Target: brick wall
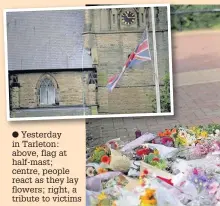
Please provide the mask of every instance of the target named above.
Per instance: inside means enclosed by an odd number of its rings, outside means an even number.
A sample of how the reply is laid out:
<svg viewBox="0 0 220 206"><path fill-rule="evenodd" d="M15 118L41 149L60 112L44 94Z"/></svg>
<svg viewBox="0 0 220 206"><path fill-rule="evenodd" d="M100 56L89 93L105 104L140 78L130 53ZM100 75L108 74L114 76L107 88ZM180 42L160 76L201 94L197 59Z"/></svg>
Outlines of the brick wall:
<svg viewBox="0 0 220 206"><path fill-rule="evenodd" d="M58 90L59 106L66 106L83 105L83 92L85 93L86 99L86 104L87 106L96 104L96 89L95 85L83 85L82 80L82 72L72 72L64 71L66 72L48 73L54 78L57 83L58 87L57 92ZM13 108L34 108L38 107L38 83L44 74L42 73L24 73L22 74L17 74L18 80L20 87L16 87L11 89L11 99ZM88 78L88 73L85 73L86 77Z"/></svg>
<svg viewBox="0 0 220 206"><path fill-rule="evenodd" d="M123 140L127 141L134 140L135 138L135 132L137 128L141 130L142 134L143 133L147 132L156 133L163 130L167 128L171 128L176 125L180 125L180 122L176 120L174 116L169 116L167 117L133 117L117 118L95 119L88 119L86 122L86 132L87 146L89 147L93 147L104 143L112 139L116 138L120 138Z"/></svg>

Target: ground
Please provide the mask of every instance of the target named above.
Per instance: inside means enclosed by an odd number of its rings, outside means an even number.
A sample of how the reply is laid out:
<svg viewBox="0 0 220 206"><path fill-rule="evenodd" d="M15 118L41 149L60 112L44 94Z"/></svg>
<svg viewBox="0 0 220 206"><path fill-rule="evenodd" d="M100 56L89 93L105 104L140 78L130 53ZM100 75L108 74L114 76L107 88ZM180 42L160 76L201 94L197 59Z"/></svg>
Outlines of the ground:
<svg viewBox="0 0 220 206"><path fill-rule="evenodd" d="M219 59L220 53L220 47L216 45L220 40L220 31L202 31L198 32L190 32L173 34L173 52L174 94L174 116L164 117L149 117L127 118L121 118L92 120L88 121L87 126L88 131L86 135L93 138L92 146L100 142L99 137L103 137L102 142L115 137L121 137L134 138L134 131L137 126L142 132L155 132L181 124L186 125L194 125L214 123L220 123L220 63Z"/></svg>
<svg viewBox="0 0 220 206"><path fill-rule="evenodd" d="M174 73L182 72L186 72L198 70L212 69L216 68L220 68L220 63L219 59L220 53L220 47L218 46L220 41L220 31L218 30L206 31L181 32L172 34L172 50L174 62L173 63L173 69Z"/></svg>

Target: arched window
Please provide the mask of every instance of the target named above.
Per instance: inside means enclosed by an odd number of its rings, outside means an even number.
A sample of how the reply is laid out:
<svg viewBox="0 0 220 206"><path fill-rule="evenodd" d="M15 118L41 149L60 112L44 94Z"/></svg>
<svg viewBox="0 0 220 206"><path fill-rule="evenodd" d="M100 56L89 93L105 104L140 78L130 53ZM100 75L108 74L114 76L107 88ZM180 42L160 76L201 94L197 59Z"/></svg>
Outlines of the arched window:
<svg viewBox="0 0 220 206"><path fill-rule="evenodd" d="M56 89L54 84L52 80L51 79L46 77L41 80L40 87L39 95L40 105L54 105L56 101Z"/></svg>

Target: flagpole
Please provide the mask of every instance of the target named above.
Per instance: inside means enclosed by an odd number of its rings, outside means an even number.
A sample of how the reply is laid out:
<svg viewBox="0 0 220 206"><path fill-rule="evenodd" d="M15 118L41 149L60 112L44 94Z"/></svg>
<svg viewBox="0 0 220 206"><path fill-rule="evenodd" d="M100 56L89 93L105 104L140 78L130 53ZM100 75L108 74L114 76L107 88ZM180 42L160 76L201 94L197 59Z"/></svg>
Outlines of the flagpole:
<svg viewBox="0 0 220 206"><path fill-rule="evenodd" d="M84 81L85 77L84 66L84 48L83 46L82 55L82 76L83 90L83 98L82 96L83 100L83 109L84 111L83 112L85 117L85 86Z"/></svg>
<svg viewBox="0 0 220 206"><path fill-rule="evenodd" d="M155 22L154 7L151 7L152 26L153 45L154 55L154 64L155 76L155 80L156 96L157 112L157 113L161 113L160 95L159 80L158 68L157 53L157 48L156 37L155 26Z"/></svg>

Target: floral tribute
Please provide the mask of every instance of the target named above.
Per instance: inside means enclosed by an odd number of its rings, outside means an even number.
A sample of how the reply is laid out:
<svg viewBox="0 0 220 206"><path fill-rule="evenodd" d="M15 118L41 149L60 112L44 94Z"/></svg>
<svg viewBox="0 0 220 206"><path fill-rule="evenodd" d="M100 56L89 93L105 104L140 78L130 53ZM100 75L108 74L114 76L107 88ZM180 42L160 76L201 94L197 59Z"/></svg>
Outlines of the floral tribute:
<svg viewBox="0 0 220 206"><path fill-rule="evenodd" d="M139 178L140 184L143 188L144 187L146 186L146 179L148 174L148 170L146 169L144 169L142 173L141 173Z"/></svg>
<svg viewBox="0 0 220 206"><path fill-rule="evenodd" d="M163 159L161 159L160 155L156 153L151 153L147 155L144 158L144 162L156 167L162 170L165 170L167 167L167 162Z"/></svg>
<svg viewBox="0 0 220 206"><path fill-rule="evenodd" d="M173 147L180 147L193 146L197 144L201 140L208 137L209 133L208 131L212 131L213 133L213 128L208 130L202 126L197 126L199 127L176 127L172 129L165 129L165 131L161 132L160 131L157 135L158 137L152 141L152 143L157 144L162 144L166 146Z"/></svg>
<svg viewBox="0 0 220 206"><path fill-rule="evenodd" d="M220 204L220 181L219 177L220 165L220 125L211 124L206 126L186 127L179 126L159 132L155 139L153 133L151 139L146 136L146 140L137 141L136 138L133 143L128 145L129 149L116 140L118 139L111 140L105 144L95 148L89 156L86 172L87 177L92 177L99 174L106 173L93 178L87 178L90 194L91 206L118 206L122 205L137 206L161 206L168 203L164 195L159 195L167 190L168 194L173 196L170 205L175 205L175 201L185 205L192 205L199 202L200 205L205 205L205 202L211 206L215 206L218 201ZM126 189L130 187L130 182L131 177L139 177L139 184L135 185L131 192ZM167 170L171 174L172 179L168 179L160 176L158 170ZM148 164L149 172L146 168L140 173L141 161ZM97 179L97 185L100 184L100 189L98 190L89 183ZM113 170L121 175L111 176L114 172L108 172ZM154 191L154 182L157 186L158 190ZM151 171L150 165L157 168ZM158 145L147 144L147 143L162 144ZM140 164L135 165L134 162L139 162ZM92 191L100 191L98 193Z"/></svg>
<svg viewBox="0 0 220 206"><path fill-rule="evenodd" d="M87 167L86 168L86 176L88 177L92 177L98 174L98 173L95 168L96 167L89 166Z"/></svg>
<svg viewBox="0 0 220 206"><path fill-rule="evenodd" d="M139 157L139 158L143 159L143 157L150 154L151 153L153 153L157 151L150 148L148 148L144 146L141 146L137 148L135 152L135 156Z"/></svg>
<svg viewBox="0 0 220 206"><path fill-rule="evenodd" d="M113 141L108 142L108 145L110 145L110 148L116 150L120 149L119 148L119 143L118 145L117 141L111 140Z"/></svg>
<svg viewBox="0 0 220 206"><path fill-rule="evenodd" d="M166 161L162 159L161 158L159 154L159 151L156 149L152 149L145 146L141 146L137 148L135 152L135 159L143 159L145 163L147 163L151 165L161 169L165 169L167 166Z"/></svg>
<svg viewBox="0 0 220 206"><path fill-rule="evenodd" d="M140 196L140 206L155 206L157 205L157 201L155 195L155 193L156 191L152 189L146 189L144 194Z"/></svg>
<svg viewBox="0 0 220 206"><path fill-rule="evenodd" d="M107 145L101 145L103 146L96 147L94 151L93 152L93 153L89 159L89 161L97 163L102 163L109 164L111 160L111 153L109 147L105 146Z"/></svg>
<svg viewBox="0 0 220 206"><path fill-rule="evenodd" d="M189 180L195 185L198 191L198 192L202 192L203 190L207 190L208 193L214 195L218 193L216 192L220 189L219 185L220 186L214 175L210 174L207 173L207 172L200 168L193 168L192 171L189 172L188 179Z"/></svg>
<svg viewBox="0 0 220 206"><path fill-rule="evenodd" d="M166 129L165 131L161 132L158 133L158 137L152 141L152 143L157 144L162 144L169 147L173 147L174 145L174 138L177 133L177 129L175 128L173 129Z"/></svg>
<svg viewBox="0 0 220 206"><path fill-rule="evenodd" d="M103 167L96 168L92 166L87 166L86 169L86 177L92 177L97 175L100 174L108 172L110 170L107 168L101 168Z"/></svg>
<svg viewBox="0 0 220 206"><path fill-rule="evenodd" d="M197 144L193 149L193 154L197 156L202 157L210 153L219 152L220 152L220 140L208 140L206 141L202 141Z"/></svg>
<svg viewBox="0 0 220 206"><path fill-rule="evenodd" d="M96 206L114 206L115 199L116 200L118 199L117 196L110 194L106 194L105 192L101 192L97 197L97 200L91 205Z"/></svg>

